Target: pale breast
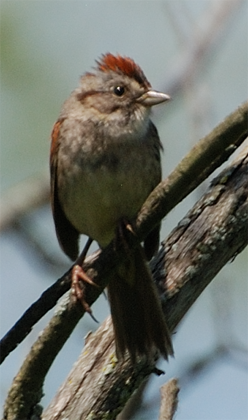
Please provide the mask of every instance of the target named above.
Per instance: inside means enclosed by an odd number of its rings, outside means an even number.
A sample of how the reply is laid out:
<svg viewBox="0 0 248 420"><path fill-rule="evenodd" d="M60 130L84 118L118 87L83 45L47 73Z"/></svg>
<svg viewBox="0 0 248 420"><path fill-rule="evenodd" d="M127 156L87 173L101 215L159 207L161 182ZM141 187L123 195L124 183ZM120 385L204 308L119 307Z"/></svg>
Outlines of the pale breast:
<svg viewBox="0 0 248 420"><path fill-rule="evenodd" d="M111 144L107 147L99 148L96 153L86 150L78 150L65 159L59 159L60 164L63 168L63 175L59 180L59 197L66 215L69 220L80 233L87 235L98 242L101 247L105 247L113 239L118 221L123 217L130 220L135 217L148 195L160 180L161 172L159 154L159 147L154 147L154 141L148 141L144 139L133 143L121 142L117 144ZM76 145L71 144L72 149L77 149ZM70 170L70 176L67 175Z"/></svg>

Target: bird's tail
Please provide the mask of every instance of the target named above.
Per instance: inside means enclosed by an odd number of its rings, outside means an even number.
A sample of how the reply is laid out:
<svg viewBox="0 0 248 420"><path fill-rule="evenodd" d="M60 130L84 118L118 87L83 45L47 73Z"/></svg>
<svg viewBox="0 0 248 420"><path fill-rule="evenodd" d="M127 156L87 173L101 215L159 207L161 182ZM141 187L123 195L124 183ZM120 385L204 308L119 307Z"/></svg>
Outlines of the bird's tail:
<svg viewBox="0 0 248 420"><path fill-rule="evenodd" d="M173 350L169 331L165 321L161 305L152 278L149 268L144 256L141 246L132 251L132 256L128 262L127 266L123 267L110 281L108 288L108 292L115 335L116 345L117 357L123 357L126 350L128 351L134 363L137 356L142 355L150 356L156 348L167 359L169 355L173 355Z"/></svg>

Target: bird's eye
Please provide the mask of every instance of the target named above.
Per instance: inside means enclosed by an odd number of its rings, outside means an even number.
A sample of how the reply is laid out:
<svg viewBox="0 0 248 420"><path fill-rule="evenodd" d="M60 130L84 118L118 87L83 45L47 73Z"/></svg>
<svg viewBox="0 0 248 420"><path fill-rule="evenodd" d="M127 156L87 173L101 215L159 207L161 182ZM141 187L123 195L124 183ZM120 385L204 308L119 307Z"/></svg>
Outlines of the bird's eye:
<svg viewBox="0 0 248 420"><path fill-rule="evenodd" d="M120 97L124 94L125 90L126 89L122 86L115 86L113 92L114 90L114 94Z"/></svg>

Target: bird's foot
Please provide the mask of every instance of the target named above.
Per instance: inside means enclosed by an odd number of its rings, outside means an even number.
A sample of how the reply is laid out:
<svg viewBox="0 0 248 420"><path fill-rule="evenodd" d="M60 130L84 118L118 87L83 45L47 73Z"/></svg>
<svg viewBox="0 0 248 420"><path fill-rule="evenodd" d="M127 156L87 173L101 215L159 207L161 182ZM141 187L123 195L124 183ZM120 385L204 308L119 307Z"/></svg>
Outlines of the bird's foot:
<svg viewBox="0 0 248 420"><path fill-rule="evenodd" d="M98 322L93 315L92 311L84 296L83 283L87 283L93 286L98 287L98 285L92 281L92 279L87 275L82 267L85 258L88 250L92 242L92 238L89 238L81 254L72 269L71 280L71 285L72 293L74 297L77 301L80 301L82 305L86 312L88 312L94 321Z"/></svg>

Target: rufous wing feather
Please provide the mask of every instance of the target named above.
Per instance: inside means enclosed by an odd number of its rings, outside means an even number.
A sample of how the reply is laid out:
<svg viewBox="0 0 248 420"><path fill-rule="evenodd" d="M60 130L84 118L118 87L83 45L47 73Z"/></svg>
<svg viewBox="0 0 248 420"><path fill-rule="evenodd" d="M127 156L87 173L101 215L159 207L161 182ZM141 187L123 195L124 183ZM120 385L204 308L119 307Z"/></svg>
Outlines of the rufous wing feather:
<svg viewBox="0 0 248 420"><path fill-rule="evenodd" d="M70 222L67 218L63 210L58 196L57 175L57 171L58 153L60 141L59 135L60 127L63 121L64 120L60 120L55 123L52 133L52 138L50 160L51 188L51 199L52 209L56 232L57 237L60 245L62 249L73 261L77 258L79 251L78 240L79 242L79 233Z"/></svg>

